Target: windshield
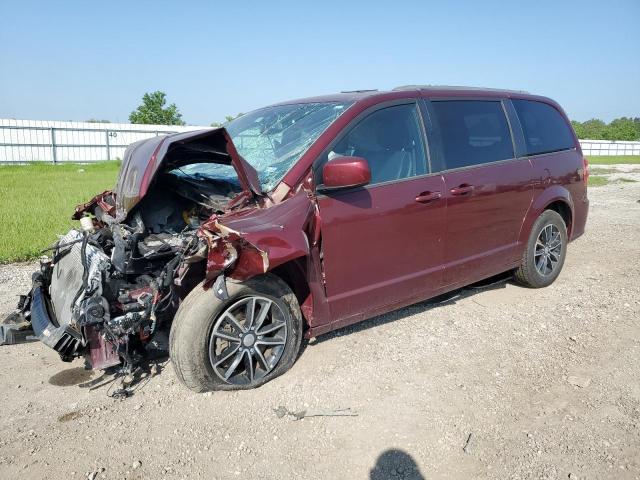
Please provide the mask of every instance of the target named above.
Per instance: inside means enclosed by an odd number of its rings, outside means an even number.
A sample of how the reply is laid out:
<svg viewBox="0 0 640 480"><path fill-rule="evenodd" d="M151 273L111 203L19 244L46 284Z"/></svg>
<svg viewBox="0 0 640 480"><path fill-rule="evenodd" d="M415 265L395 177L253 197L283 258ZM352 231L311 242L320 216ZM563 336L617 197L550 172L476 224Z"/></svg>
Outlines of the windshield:
<svg viewBox="0 0 640 480"><path fill-rule="evenodd" d="M240 155L257 170L263 192L267 192L273 189L286 173L315 141L352 103L332 102L330 103L309 103L284 105L264 108L244 115L225 125Z"/></svg>

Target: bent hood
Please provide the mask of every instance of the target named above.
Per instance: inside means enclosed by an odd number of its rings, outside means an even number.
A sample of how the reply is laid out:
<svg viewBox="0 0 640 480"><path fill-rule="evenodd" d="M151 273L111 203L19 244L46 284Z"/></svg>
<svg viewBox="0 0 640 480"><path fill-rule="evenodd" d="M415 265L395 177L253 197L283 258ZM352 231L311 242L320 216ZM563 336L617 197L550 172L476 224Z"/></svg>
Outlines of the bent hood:
<svg viewBox="0 0 640 480"><path fill-rule="evenodd" d="M176 168L195 163L211 163L233 166L237 173L240 184L244 192L252 197L262 194L256 170L239 155L234 144L225 128L221 128L201 130L151 138L133 143L126 150L115 189L116 199L116 208L119 215L126 215L146 194L158 173L164 170Z"/></svg>

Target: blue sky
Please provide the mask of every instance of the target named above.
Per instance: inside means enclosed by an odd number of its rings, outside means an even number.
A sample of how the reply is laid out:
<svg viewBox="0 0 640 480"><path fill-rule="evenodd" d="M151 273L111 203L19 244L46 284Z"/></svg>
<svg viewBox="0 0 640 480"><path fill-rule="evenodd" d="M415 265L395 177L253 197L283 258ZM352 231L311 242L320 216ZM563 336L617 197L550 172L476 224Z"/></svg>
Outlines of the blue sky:
<svg viewBox="0 0 640 480"><path fill-rule="evenodd" d="M417 83L463 85L521 89L558 99L572 119L583 120L597 116L607 121L619 116L640 116L640 0L574 1L439 1L394 2L302 1L235 2L87 1L44 2L0 0L0 118L67 120L106 119L125 122L146 91L165 90L171 103L175 101L188 124L208 124L230 114L247 111L282 100L345 90L369 88L388 89L394 86Z"/></svg>

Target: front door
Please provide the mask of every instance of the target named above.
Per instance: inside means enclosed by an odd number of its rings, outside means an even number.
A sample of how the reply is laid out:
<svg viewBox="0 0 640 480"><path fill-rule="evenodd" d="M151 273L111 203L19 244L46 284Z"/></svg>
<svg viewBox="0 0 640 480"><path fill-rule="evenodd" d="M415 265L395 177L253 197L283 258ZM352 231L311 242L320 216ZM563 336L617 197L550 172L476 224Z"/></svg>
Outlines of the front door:
<svg viewBox="0 0 640 480"><path fill-rule="evenodd" d="M337 327L426 298L442 286L441 268L445 212L444 181L441 175L429 175L426 159L422 125L416 104L412 102L378 109L360 120L343 135L324 160L329 161L336 156L351 155L363 157L368 161L372 174L371 184L365 187L319 194L318 201L322 224L322 252L327 296L332 318Z"/></svg>
<svg viewBox="0 0 640 480"><path fill-rule="evenodd" d="M501 272L512 267L519 252L517 241L522 224L533 197L533 176L531 164L527 158L515 158L511 132L501 101L453 100L451 101L430 101L429 110L434 126L437 148L444 166L445 192L447 203L447 218L444 254L444 281L446 286L462 286Z"/></svg>

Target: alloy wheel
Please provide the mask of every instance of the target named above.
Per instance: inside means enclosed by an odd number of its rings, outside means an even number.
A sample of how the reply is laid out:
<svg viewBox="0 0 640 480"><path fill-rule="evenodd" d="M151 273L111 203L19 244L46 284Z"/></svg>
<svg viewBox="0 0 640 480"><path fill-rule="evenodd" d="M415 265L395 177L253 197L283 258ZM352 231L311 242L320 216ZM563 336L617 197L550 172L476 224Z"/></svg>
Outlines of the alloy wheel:
<svg viewBox="0 0 640 480"><path fill-rule="evenodd" d="M287 338L287 327L285 314L279 305L272 299L258 296L249 296L236 301L219 316L213 327L209 342L209 360L218 378L229 384L245 385L254 383L269 374L277 365L284 350Z"/></svg>
<svg viewBox="0 0 640 480"><path fill-rule="evenodd" d="M548 276L554 273L560 260L562 251L562 239L559 228L553 224L547 224L540 232L536 241L534 257L534 261L536 269L541 276Z"/></svg>

